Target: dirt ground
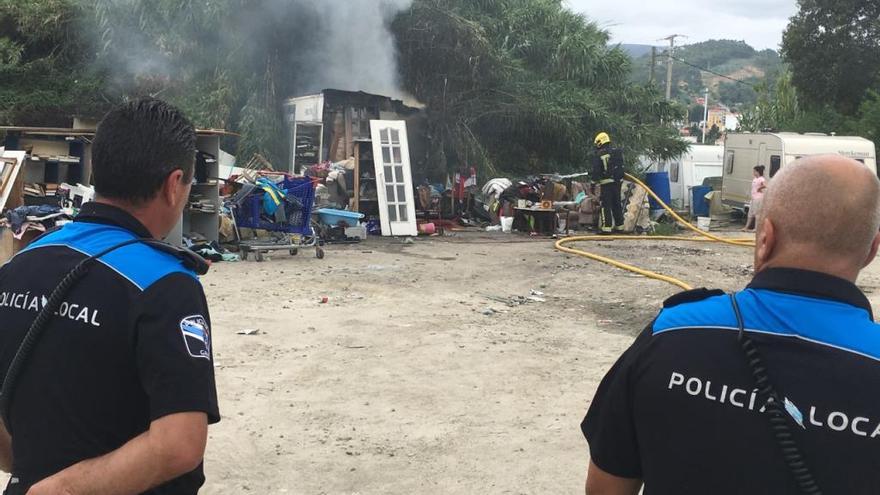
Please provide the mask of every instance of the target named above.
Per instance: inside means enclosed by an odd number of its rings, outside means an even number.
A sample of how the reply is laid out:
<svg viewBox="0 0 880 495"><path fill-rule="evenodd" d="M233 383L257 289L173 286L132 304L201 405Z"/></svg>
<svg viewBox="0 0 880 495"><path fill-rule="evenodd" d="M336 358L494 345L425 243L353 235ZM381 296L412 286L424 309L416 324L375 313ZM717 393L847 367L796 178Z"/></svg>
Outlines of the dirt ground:
<svg viewBox="0 0 880 495"><path fill-rule="evenodd" d="M676 288L555 251L551 241L480 233L447 238L421 238L411 245L395 240L375 240L355 246L330 246L323 262L304 252L295 257L280 253L269 261L218 264L204 280L213 316L215 357L223 421L210 429L205 494L520 494L581 493L588 452L578 426L602 375ZM644 241L593 243L587 248L704 286L734 290L746 284L752 274L750 249L714 244ZM860 281L870 297L880 281L880 270L874 267ZM238 335L238 331L257 331L255 335Z"/></svg>
<svg viewBox="0 0 880 495"><path fill-rule="evenodd" d="M477 233L419 239L413 244L377 238L355 246L328 246L324 261L304 252L295 258L282 253L265 262L219 263L203 281L212 310L214 348L222 421L211 428L206 463L208 481L201 493L209 495L244 494L581 494L589 452L578 427L601 377L676 288L554 250L552 241L513 235ZM684 279L694 285L736 290L747 283L751 275L751 250L727 245L646 241L581 244L584 248ZM859 280L875 307L880 301L880 265L874 263Z"/></svg>

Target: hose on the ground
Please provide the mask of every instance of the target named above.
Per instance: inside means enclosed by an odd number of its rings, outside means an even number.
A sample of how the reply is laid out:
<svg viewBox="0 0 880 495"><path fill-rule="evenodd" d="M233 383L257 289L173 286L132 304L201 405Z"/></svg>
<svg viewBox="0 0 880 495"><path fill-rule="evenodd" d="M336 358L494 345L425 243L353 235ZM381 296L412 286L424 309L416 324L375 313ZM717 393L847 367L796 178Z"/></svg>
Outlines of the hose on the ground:
<svg viewBox="0 0 880 495"><path fill-rule="evenodd" d="M623 240L627 241L642 240L659 240L717 242L742 247L754 247L755 243L752 239L723 238L705 231L693 225L679 215L650 189L645 183L630 174L626 174L626 178L642 188L678 222L701 237L669 236L639 236L617 235L594 235L567 237L556 242L555 246L557 250L567 253L588 258L597 261L653 279L663 281L686 290L694 289L691 285L677 278L644 269L603 256L578 249L565 246L571 243L589 241L602 241Z"/></svg>

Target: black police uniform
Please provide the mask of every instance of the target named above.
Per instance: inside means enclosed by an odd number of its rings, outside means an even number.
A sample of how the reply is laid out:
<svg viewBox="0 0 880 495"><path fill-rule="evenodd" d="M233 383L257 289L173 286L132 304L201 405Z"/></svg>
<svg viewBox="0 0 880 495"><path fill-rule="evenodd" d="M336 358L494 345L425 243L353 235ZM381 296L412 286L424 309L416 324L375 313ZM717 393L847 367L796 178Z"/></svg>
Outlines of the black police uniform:
<svg viewBox="0 0 880 495"><path fill-rule="evenodd" d="M102 257L66 297L23 370L12 398L9 429L13 438L14 468L6 494L25 493L30 485L80 461L106 455L147 430L151 421L179 412L205 412L211 424L219 421L212 357L210 320L203 290L195 274L184 268L178 258L137 242ZM151 237L147 228L120 208L89 202L73 222L40 238L0 269L0 380L4 377L12 359L32 321L56 285L81 260L130 239ZM205 481L202 467L146 493L153 495L170 494L195 494Z"/></svg>
<svg viewBox="0 0 880 495"><path fill-rule="evenodd" d="M766 399L755 393L753 376L738 342L738 324L729 296L715 290L683 293L667 301L658 317L647 327L603 379L582 425L595 465L612 475L645 480L645 494L799 494L773 433L765 409ZM869 302L853 283L824 274L792 269L769 269L758 274L746 290L736 295L748 334L753 339L779 394L793 404L790 423L796 441L819 486L827 494L880 494L880 393L880 326L874 323Z"/></svg>
<svg viewBox="0 0 880 495"><path fill-rule="evenodd" d="M605 145L598 149L596 154L593 158L593 180L601 185L600 200L601 205L600 216L600 228L602 232L609 233L613 230L623 231L624 217L621 198L621 182L624 176L625 170L622 150Z"/></svg>

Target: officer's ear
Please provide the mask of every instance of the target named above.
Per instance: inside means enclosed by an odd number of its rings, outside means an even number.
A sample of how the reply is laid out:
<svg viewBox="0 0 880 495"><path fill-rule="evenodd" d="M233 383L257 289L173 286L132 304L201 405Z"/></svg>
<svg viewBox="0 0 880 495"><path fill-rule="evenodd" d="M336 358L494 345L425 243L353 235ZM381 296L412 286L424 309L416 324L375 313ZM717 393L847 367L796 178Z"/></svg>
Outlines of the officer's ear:
<svg viewBox="0 0 880 495"><path fill-rule="evenodd" d="M177 169L168 174L163 182L161 194L164 201L172 207L176 207L187 200L189 183L185 179L183 169Z"/></svg>
<svg viewBox="0 0 880 495"><path fill-rule="evenodd" d="M872 242L871 249L868 256L865 261L862 267L866 267L872 263L876 257L879 249L880 249L880 232L874 238Z"/></svg>
<svg viewBox="0 0 880 495"><path fill-rule="evenodd" d="M775 227L769 218L765 218L757 228L754 266L755 272L759 272L771 258L775 250L777 239L775 231Z"/></svg>

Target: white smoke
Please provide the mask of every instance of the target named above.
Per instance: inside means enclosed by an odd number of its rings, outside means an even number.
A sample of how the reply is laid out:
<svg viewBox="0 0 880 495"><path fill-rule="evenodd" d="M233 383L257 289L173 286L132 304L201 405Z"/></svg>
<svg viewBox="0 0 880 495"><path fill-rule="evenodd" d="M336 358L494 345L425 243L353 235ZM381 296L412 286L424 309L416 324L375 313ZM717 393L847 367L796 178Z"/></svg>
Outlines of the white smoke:
<svg viewBox="0 0 880 495"><path fill-rule="evenodd" d="M287 90L302 94L328 89L357 90L399 97L405 96L400 88L396 50L390 24L396 15L409 7L413 0L230 0L226 5L240 7L236 12L224 8L225 25L207 28L203 26L190 30L193 16L182 15L164 21L173 35L167 37L145 34L138 29L137 21L146 5L139 0L114 0L107 9L105 25L111 29L110 42L102 39L102 43L112 44L112 66L119 81L138 80L174 81L180 74L197 69L213 69L202 65L204 60L182 60L168 55L182 43L185 47L189 43L215 46L225 51L248 54L243 58L257 60L272 55L283 66L275 69L281 74L290 74ZM204 4L197 2L189 5L207 5L210 9L211 1Z"/></svg>
<svg viewBox="0 0 880 495"><path fill-rule="evenodd" d="M313 72L302 80L304 91L316 91L327 88L346 90L357 90L393 96L401 96L397 58L393 37L388 25L396 14L410 6L412 0L302 0L297 2L290 2L293 9L312 9L320 24L316 26L321 38L304 53L305 66Z"/></svg>

